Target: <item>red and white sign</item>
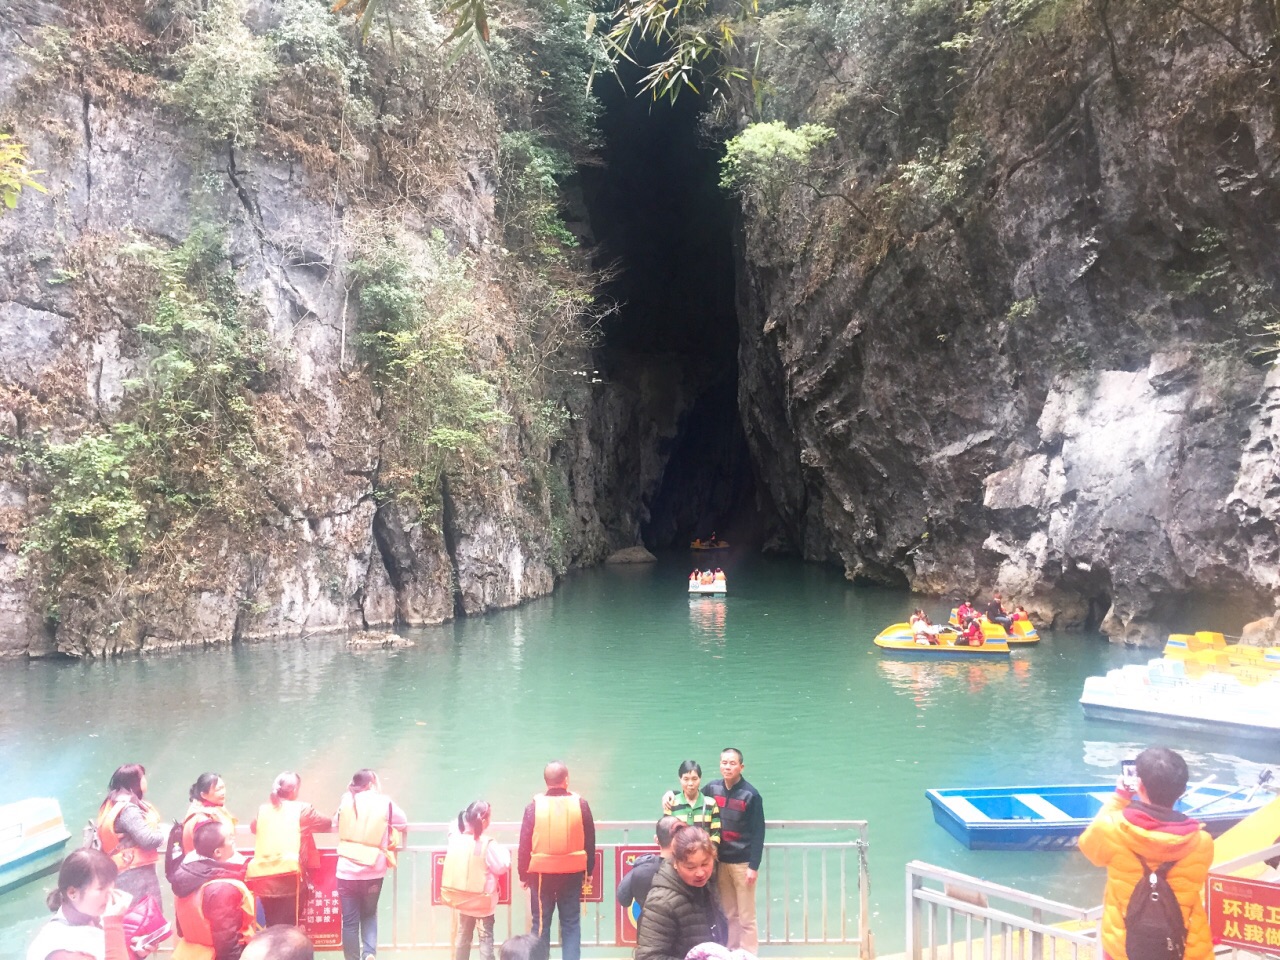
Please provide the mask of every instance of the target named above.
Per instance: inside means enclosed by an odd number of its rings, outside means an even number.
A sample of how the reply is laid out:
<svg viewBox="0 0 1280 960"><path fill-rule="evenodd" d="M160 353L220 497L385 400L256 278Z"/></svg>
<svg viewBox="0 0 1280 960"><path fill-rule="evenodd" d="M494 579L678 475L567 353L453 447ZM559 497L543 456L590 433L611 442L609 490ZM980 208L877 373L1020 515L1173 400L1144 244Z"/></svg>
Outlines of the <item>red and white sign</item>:
<svg viewBox="0 0 1280 960"><path fill-rule="evenodd" d="M633 908L623 908L621 903L615 903L615 926L616 934L615 943L619 946L635 946L637 942L637 911ZM622 846L616 847L615 875L619 886L634 867L636 859L645 855L658 853L659 849L655 844L645 845Z"/></svg>
<svg viewBox="0 0 1280 960"><path fill-rule="evenodd" d="M1208 880L1207 908L1213 942L1233 945L1249 951L1280 956L1280 884L1234 877L1222 877L1211 874Z"/></svg>
<svg viewBox="0 0 1280 960"><path fill-rule="evenodd" d="M304 886L301 908L301 928L317 950L340 950L342 946L341 908L336 879L336 849L319 850L319 864L311 867L307 870L307 882Z"/></svg>

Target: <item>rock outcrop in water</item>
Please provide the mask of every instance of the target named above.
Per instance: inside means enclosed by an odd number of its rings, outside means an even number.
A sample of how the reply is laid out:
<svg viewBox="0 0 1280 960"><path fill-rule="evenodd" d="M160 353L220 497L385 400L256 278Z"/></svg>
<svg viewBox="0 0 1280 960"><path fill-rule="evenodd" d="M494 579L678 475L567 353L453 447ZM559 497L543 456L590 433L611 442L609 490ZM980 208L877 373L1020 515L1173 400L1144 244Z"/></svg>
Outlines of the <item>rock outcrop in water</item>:
<svg viewBox="0 0 1280 960"><path fill-rule="evenodd" d="M1002 589L1054 624L1098 623L1114 640L1159 643L1168 629L1227 628L1276 609L1280 547L1276 374L1250 352L1275 343L1277 260L1277 18L1272 4L1089 4L996 2L967 20L940 6L834 2L766 17L762 73L779 91L762 118L827 124L837 135L805 168L746 192L740 268L740 401L754 462L782 517L784 536L809 558L842 562L850 578L901 585L951 598Z"/></svg>

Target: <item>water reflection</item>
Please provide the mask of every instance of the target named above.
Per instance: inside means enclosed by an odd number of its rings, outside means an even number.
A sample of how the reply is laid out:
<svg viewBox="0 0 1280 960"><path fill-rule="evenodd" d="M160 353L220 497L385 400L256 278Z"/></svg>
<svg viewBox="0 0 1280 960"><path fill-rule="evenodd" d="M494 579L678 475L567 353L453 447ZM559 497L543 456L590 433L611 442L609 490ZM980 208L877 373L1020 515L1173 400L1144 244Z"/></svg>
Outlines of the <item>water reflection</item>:
<svg viewBox="0 0 1280 960"><path fill-rule="evenodd" d="M909 695L920 706L930 706L938 695L950 697L957 693L980 694L990 685L1000 685L1012 676L1025 676L1026 671L1007 661L961 663L957 662L930 662L891 660L886 659L878 662L877 669L894 690Z"/></svg>
<svg viewBox="0 0 1280 960"><path fill-rule="evenodd" d="M726 598L710 596L694 596L689 599L690 623L694 637L702 643L710 642L723 645L726 637L727 603Z"/></svg>

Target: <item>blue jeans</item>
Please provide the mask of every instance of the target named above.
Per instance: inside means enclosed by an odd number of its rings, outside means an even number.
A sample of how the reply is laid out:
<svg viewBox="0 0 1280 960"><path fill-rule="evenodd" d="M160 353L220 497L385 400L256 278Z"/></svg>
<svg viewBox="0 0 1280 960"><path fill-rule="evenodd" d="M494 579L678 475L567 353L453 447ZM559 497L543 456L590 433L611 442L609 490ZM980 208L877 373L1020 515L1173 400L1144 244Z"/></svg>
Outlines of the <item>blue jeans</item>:
<svg viewBox="0 0 1280 960"><path fill-rule="evenodd" d="M529 874L530 880L531 908L533 932L539 936L548 957L550 949L550 925L553 911L558 909L560 918L560 937L563 960L581 960L581 895L584 872L571 874Z"/></svg>
<svg viewBox="0 0 1280 960"><path fill-rule="evenodd" d="M341 904L342 922L342 939L344 960L361 960L366 956L376 955L377 941L377 910L383 879L361 880L351 880L339 878L337 884Z"/></svg>

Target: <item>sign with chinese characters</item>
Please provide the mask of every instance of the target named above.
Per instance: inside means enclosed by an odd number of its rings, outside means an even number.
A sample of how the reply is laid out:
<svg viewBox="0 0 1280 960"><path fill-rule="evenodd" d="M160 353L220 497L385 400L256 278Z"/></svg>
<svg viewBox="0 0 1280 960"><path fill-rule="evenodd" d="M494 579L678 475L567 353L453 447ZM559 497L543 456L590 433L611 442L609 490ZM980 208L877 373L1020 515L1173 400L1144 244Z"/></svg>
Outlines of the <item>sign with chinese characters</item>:
<svg viewBox="0 0 1280 960"><path fill-rule="evenodd" d="M635 903L624 909L620 903L615 903L615 914L616 946L633 946L637 945L638 919L639 911ZM615 875L620 886L627 874L631 872L637 858L645 855L659 853L659 848L655 845L619 846L616 850Z"/></svg>
<svg viewBox="0 0 1280 960"><path fill-rule="evenodd" d="M594 855L594 868L591 874L584 878L581 901L585 903L603 903L605 880L603 874L603 852L598 848Z"/></svg>
<svg viewBox="0 0 1280 960"><path fill-rule="evenodd" d="M434 906L444 906L442 896L442 880L445 856L445 851L433 851L431 862L432 872L431 901ZM510 877L510 871L498 878L498 903L505 905L511 903Z"/></svg>
<svg viewBox="0 0 1280 960"><path fill-rule="evenodd" d="M1211 874L1208 880L1207 910L1214 943L1230 944L1253 952L1280 956L1280 884L1233 877L1222 877Z"/></svg>
<svg viewBox="0 0 1280 960"><path fill-rule="evenodd" d="M335 849L323 849L319 851L318 864L308 869L301 907L301 927L316 949L340 950L342 945L341 920L341 908L336 879L337 854Z"/></svg>

